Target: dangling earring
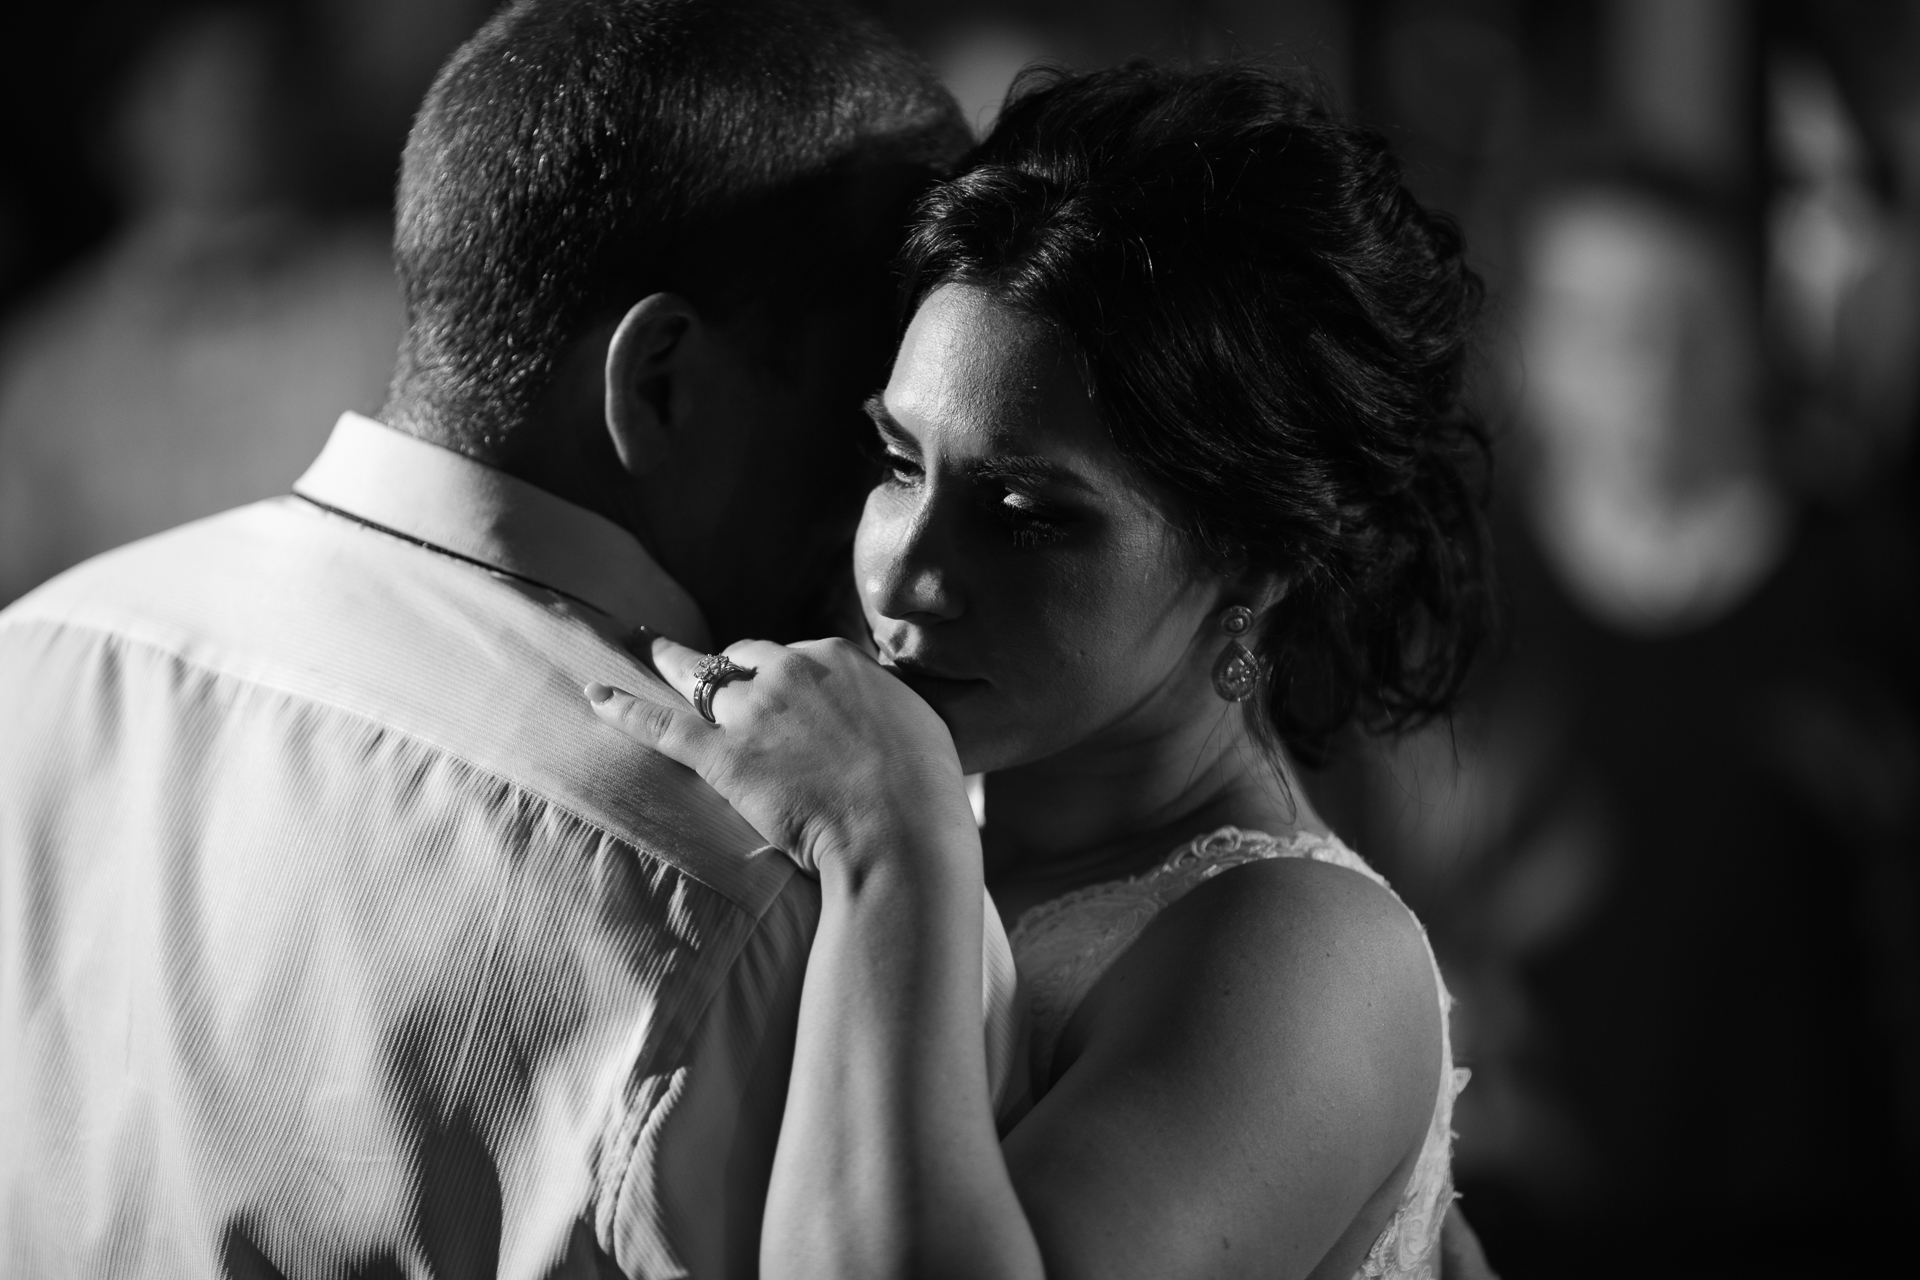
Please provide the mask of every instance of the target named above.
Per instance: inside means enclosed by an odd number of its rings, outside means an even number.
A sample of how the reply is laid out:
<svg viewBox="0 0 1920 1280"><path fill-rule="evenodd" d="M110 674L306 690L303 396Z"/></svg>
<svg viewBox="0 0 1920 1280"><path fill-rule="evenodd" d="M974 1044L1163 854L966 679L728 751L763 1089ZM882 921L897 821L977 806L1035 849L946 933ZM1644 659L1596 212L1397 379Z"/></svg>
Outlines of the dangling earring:
<svg viewBox="0 0 1920 1280"><path fill-rule="evenodd" d="M1212 684L1218 696L1227 702L1240 703L1252 698L1258 683L1258 665L1253 655L1238 639L1252 630L1254 614L1247 606L1235 605L1225 610L1220 621L1221 632L1228 637L1228 643L1212 669Z"/></svg>

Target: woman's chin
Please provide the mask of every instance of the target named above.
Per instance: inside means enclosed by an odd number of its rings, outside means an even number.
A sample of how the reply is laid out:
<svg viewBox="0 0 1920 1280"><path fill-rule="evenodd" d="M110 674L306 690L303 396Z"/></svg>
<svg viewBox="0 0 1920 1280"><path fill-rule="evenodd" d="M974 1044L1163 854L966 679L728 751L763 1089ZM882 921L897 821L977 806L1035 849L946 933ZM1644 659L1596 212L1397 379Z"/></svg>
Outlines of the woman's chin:
<svg viewBox="0 0 1920 1280"><path fill-rule="evenodd" d="M987 681L953 679L929 675L918 671L895 667L894 674L925 701L944 721L958 744L963 733L983 720L980 704L991 696L991 686Z"/></svg>
<svg viewBox="0 0 1920 1280"><path fill-rule="evenodd" d="M965 772L970 774L1010 767L1018 753L1018 736L996 711L986 689L976 690L934 690L922 692L922 696L947 725Z"/></svg>
<svg viewBox="0 0 1920 1280"><path fill-rule="evenodd" d="M1017 767L1045 757L1058 748L1041 748L1035 741L1032 709L1017 707L989 681L947 679L902 671L899 676L925 700L947 725L965 773L986 773Z"/></svg>
<svg viewBox="0 0 1920 1280"><path fill-rule="evenodd" d="M948 724L964 773L971 774L999 772L1028 764L1053 753L1037 748L1030 733L1022 731L1022 726L984 719L972 720L963 715L955 717L942 713Z"/></svg>

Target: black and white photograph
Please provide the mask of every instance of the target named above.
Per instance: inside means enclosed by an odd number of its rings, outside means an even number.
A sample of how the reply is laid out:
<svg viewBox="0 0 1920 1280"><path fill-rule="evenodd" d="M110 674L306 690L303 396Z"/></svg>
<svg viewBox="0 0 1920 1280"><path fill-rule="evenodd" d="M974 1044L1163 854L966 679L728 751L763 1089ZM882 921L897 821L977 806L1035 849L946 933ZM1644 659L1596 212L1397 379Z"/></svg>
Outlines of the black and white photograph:
<svg viewBox="0 0 1920 1280"><path fill-rule="evenodd" d="M1757 1280L1899 1274L1920 1154L1920 0L64 0L9 7L0 71L0 1280Z"/></svg>

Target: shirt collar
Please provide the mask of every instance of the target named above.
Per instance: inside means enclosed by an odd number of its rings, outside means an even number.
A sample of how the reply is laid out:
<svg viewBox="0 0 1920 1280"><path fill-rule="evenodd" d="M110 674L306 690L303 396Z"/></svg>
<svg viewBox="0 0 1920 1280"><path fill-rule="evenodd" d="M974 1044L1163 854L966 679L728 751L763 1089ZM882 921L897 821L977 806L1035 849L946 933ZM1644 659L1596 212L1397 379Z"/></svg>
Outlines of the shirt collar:
<svg viewBox="0 0 1920 1280"><path fill-rule="evenodd" d="M582 601L629 626L644 626L697 649L710 649L710 634L700 609L690 595L667 574L631 534L609 520L500 470L350 411L342 415L319 456L294 485L294 493L362 521Z"/></svg>

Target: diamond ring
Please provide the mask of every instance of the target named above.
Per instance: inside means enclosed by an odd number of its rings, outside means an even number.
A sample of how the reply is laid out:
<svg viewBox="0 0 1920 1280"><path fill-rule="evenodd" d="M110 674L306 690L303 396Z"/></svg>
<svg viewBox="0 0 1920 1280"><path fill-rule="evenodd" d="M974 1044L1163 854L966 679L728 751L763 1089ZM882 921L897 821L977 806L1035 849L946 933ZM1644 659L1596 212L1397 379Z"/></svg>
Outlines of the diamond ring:
<svg viewBox="0 0 1920 1280"><path fill-rule="evenodd" d="M693 707L710 723L717 723L712 711L712 698L719 688L735 678L751 678L757 671L740 665L724 654L712 654L702 658L693 669L694 685Z"/></svg>

